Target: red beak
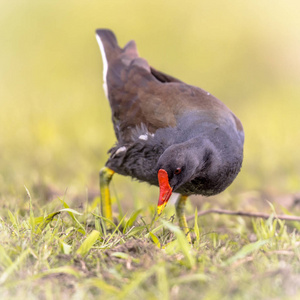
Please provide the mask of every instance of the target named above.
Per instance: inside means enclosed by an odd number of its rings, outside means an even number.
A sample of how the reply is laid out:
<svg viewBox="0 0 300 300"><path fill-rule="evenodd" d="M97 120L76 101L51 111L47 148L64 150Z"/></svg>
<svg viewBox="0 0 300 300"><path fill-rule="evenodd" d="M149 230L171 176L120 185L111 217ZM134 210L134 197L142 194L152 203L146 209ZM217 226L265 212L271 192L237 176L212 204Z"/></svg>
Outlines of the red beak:
<svg viewBox="0 0 300 300"><path fill-rule="evenodd" d="M167 173L164 169L160 169L158 172L158 179L159 183L160 191L159 199L157 207L157 214L160 216L169 199L172 193L172 189L169 184L168 174Z"/></svg>

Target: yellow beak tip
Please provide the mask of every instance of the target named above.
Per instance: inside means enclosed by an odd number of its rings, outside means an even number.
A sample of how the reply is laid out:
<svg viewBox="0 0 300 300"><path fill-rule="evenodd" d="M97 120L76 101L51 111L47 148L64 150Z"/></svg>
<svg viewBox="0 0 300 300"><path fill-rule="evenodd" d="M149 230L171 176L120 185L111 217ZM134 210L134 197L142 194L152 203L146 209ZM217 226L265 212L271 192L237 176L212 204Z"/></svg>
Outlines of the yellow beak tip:
<svg viewBox="0 0 300 300"><path fill-rule="evenodd" d="M162 213L166 205L166 203L163 204L158 206L157 207L157 214L159 217Z"/></svg>

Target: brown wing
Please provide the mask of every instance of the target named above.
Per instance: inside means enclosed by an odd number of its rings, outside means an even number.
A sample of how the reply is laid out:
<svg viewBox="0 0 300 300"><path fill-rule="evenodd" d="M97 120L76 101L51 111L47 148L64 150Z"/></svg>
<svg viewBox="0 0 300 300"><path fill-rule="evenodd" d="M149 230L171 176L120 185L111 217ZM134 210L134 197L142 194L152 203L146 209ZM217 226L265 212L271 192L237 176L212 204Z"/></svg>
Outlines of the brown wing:
<svg viewBox="0 0 300 300"><path fill-rule="evenodd" d="M135 42L131 41L122 49L118 46L117 41L113 33L107 30L97 30L97 35L100 39L100 49L105 50L102 54L104 65L107 64L107 71L104 75L104 82L107 82L107 95L110 103L115 132L117 137L120 142L126 143L131 141L132 133L135 128L143 124L147 126L148 131L154 133L157 129L176 125L177 118L186 111L197 111L201 114L205 110L205 115L217 123L223 122L226 118L231 118L232 122L236 122L232 113L223 103L202 89L188 85L173 77L150 67L146 60L139 57ZM105 56L107 60L105 63Z"/></svg>

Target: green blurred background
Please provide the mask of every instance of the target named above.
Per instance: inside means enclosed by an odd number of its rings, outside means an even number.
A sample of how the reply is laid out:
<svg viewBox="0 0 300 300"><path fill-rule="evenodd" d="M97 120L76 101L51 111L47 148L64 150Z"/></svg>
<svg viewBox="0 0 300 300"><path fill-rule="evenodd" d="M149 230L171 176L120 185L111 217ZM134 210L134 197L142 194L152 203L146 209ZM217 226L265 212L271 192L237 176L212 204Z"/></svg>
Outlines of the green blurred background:
<svg viewBox="0 0 300 300"><path fill-rule="evenodd" d="M186 82L200 87L212 93L230 107L242 121L245 131L245 155L242 171L235 182L221 198L258 193L262 195L279 195L297 193L300 189L300 129L300 1L242 1L238 0L192 1L131 1L102 0L98 1L1 1L0 5L0 194L2 203L24 197L24 184L40 200L49 200L52 195L68 193L77 196L98 192L98 172L108 157L106 152L115 142L110 116L110 109L102 89L102 61L94 33L96 28L109 28L114 30L121 46L133 38L137 43L139 52L153 66ZM156 203L158 191L155 187L148 188L146 184L131 183L130 179L115 175L114 186L121 200L142 198L145 203Z"/></svg>

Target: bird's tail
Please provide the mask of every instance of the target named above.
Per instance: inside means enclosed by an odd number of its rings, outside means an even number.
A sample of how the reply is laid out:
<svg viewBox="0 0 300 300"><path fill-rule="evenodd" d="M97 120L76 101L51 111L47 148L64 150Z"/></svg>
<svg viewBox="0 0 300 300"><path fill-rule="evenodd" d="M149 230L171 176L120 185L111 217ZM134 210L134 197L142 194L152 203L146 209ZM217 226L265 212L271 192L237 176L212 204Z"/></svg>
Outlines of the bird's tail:
<svg viewBox="0 0 300 300"><path fill-rule="evenodd" d="M137 49L136 44L133 40L128 42L123 49L119 47L117 40L114 34L111 30L105 29L96 29L96 38L98 42L102 56L103 64L103 85L106 96L108 96L108 91L109 87L107 84L107 73L109 68L111 71L110 84L115 81L116 82L120 82L120 74L119 70L126 66L138 67L142 68L146 70L150 73L150 68L146 60L140 58Z"/></svg>
<svg viewBox="0 0 300 300"><path fill-rule="evenodd" d="M121 52L121 48L118 45L118 43L116 37L113 32L107 29L97 29L96 32L96 38L98 42L102 56L103 60L105 59L107 64L113 57L117 55Z"/></svg>

